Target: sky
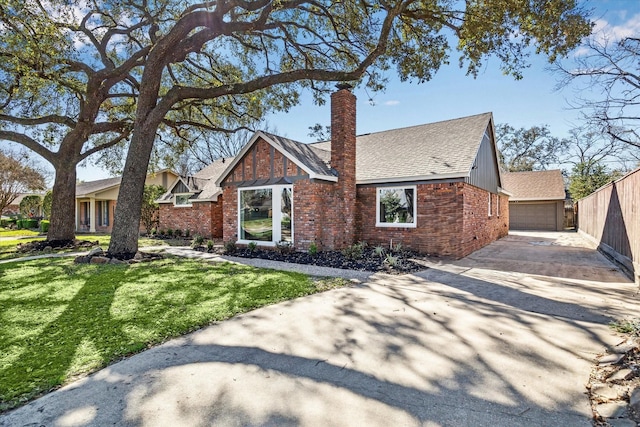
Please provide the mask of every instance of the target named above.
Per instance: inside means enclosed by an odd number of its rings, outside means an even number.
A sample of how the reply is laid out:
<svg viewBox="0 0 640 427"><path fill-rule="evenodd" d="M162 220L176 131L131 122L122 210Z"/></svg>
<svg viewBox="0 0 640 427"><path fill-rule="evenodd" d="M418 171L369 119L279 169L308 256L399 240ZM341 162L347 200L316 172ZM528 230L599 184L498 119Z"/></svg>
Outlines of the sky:
<svg viewBox="0 0 640 427"><path fill-rule="evenodd" d="M498 60L494 58L488 59L476 79L467 75L458 66L456 52L452 52L449 65L442 67L431 81L421 84L402 82L389 71L390 82L383 93L369 93L363 88L354 88L357 99L357 134L363 134L434 122L492 111L495 124L507 123L515 128L548 125L552 135L561 138L567 136L569 130L581 124L580 112L571 106L576 87L557 89L559 77L547 69L549 65L545 57L532 55L530 59L531 66L524 71L524 78L518 81L501 73ZM640 0L591 0L581 2L586 8L594 9L592 19L596 24L595 31L615 36L640 34ZM314 139L308 136L309 127L317 123L330 125L330 107L328 102L323 106L314 105L309 94L303 96L301 104L286 113L275 114L267 118L270 129L275 129L278 134L302 142L310 142ZM78 178L85 181L109 177L108 172L94 166L78 167ZM570 55L581 55L579 48Z"/></svg>

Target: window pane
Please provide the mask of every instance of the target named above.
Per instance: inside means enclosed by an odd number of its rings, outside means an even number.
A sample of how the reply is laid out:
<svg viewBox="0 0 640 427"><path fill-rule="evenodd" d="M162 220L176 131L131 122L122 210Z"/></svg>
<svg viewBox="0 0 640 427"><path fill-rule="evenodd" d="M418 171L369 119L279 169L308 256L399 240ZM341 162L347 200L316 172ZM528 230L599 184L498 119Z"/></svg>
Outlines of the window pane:
<svg viewBox="0 0 640 427"><path fill-rule="evenodd" d="M189 197L190 199L190 195L188 194L177 194L179 195L175 195L175 205L186 205L190 204Z"/></svg>
<svg viewBox="0 0 640 427"><path fill-rule="evenodd" d="M272 211L272 189L259 189L257 190L244 190L240 192L240 238L245 240L272 241L273 234Z"/></svg>
<svg viewBox="0 0 640 427"><path fill-rule="evenodd" d="M379 199L380 203L379 210L380 214L379 223L394 223L405 224L414 222L414 208L413 208L415 196L414 189L410 188L406 189L398 189L400 188L388 189L382 188L378 190L379 192Z"/></svg>
<svg viewBox="0 0 640 427"><path fill-rule="evenodd" d="M281 241L292 242L292 188L283 188L281 194Z"/></svg>

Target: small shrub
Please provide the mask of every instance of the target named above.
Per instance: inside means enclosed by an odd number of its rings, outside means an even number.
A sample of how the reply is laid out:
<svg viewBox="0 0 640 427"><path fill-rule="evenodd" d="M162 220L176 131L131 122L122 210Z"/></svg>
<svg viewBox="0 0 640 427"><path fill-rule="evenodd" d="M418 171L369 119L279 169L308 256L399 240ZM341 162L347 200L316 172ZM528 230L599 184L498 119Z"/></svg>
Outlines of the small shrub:
<svg viewBox="0 0 640 427"><path fill-rule="evenodd" d="M164 236L166 235L166 231L164 229L160 229L158 232L158 233L160 236Z"/></svg>
<svg viewBox="0 0 640 427"><path fill-rule="evenodd" d="M315 242L311 242L309 246L308 253L313 256L317 255L318 251L318 247L316 243Z"/></svg>
<svg viewBox="0 0 640 427"><path fill-rule="evenodd" d="M176 229L174 232L175 237L181 237L183 233L181 229Z"/></svg>
<svg viewBox="0 0 640 427"><path fill-rule="evenodd" d="M291 242L286 241L282 240L278 242L276 242L276 250L281 253L289 253L293 251L293 247L291 243Z"/></svg>
<svg viewBox="0 0 640 427"><path fill-rule="evenodd" d="M203 245L204 243L204 237L200 235L196 234L195 234L192 241L191 246L193 248L199 247Z"/></svg>
<svg viewBox="0 0 640 427"><path fill-rule="evenodd" d="M393 252L397 254L400 253L402 253L404 250L404 246L399 242L393 246Z"/></svg>
<svg viewBox="0 0 640 427"><path fill-rule="evenodd" d="M399 258L390 254L388 255L387 255L384 262L390 267L392 268L398 266L399 262Z"/></svg>
<svg viewBox="0 0 640 427"><path fill-rule="evenodd" d="M212 251L214 247L214 241L212 240L207 240L206 245L208 251ZM226 250L226 246L225 244L225 248Z"/></svg>
<svg viewBox="0 0 640 427"><path fill-rule="evenodd" d="M351 259L359 259L363 257L364 245L366 245L362 242L360 242L347 247L342 250L342 253L346 258Z"/></svg>
<svg viewBox="0 0 640 427"><path fill-rule="evenodd" d="M251 242L249 243L248 243L247 247L250 253L252 253L256 251L257 247L257 243L255 242Z"/></svg>
<svg viewBox="0 0 640 427"><path fill-rule="evenodd" d="M153 227L150 232L151 237L152 236L155 236L158 232L156 228L154 227Z"/></svg>
<svg viewBox="0 0 640 427"><path fill-rule="evenodd" d="M167 228L166 235L169 237L173 237L174 233L174 230L170 228L168 230Z"/></svg>
<svg viewBox="0 0 640 427"><path fill-rule="evenodd" d="M234 253L237 249L236 244L234 241L229 241L224 243L224 251L226 254L230 254Z"/></svg>
<svg viewBox="0 0 640 427"><path fill-rule="evenodd" d="M40 231L43 233L47 233L50 225L50 222L47 220L44 220L40 221Z"/></svg>
<svg viewBox="0 0 640 427"><path fill-rule="evenodd" d="M380 245L374 248L374 251L375 255L381 257L381 258L385 256L386 252L384 248Z"/></svg>
<svg viewBox="0 0 640 427"><path fill-rule="evenodd" d="M189 238L191 234L190 230L189 229L185 229L184 232L184 237Z"/></svg>

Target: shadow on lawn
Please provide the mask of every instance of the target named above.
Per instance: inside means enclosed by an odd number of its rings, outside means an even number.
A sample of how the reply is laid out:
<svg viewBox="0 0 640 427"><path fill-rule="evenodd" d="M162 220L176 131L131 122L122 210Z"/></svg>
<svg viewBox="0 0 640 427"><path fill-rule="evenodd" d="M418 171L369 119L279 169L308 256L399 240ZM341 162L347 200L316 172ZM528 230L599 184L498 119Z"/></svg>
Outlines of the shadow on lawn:
<svg viewBox="0 0 640 427"><path fill-rule="evenodd" d="M20 417L53 424L78 411L91 411L86 425L124 424L134 426L183 420L195 425L342 425L364 420L371 426L395 424L488 425L498 421L512 425L584 425L588 423L588 403L581 385L588 377L589 351L582 346L588 341L590 350L606 344L591 326L610 320L590 308L527 294L519 290L491 282L442 272L427 279L416 277L379 277L370 285L339 290L266 308L137 355L90 377L76 387L67 388L0 418L0 425L9 425ZM95 316L108 316L107 312L96 310ZM540 385L538 375L550 376ZM582 309L587 316L576 315Z"/></svg>
<svg viewBox="0 0 640 427"><path fill-rule="evenodd" d="M237 313L243 312L282 296L265 291L265 285L280 280L284 291L289 292L301 275L289 274L290 282L282 278L286 273L265 273L258 275L257 270L243 266L228 264L213 266L194 262L175 264L169 259L165 264L142 264L132 267L124 265L76 265L53 260L47 265L36 269L20 283L12 283L3 293L6 333L0 337L4 348L20 347L21 353L0 367L0 377L4 379L0 385L0 411L19 404L19 399L30 398L68 381L70 375L91 371L145 348L149 342L159 342ZM14 269L28 268L28 262L3 265L0 274L7 275ZM27 332L15 340L9 334L12 328ZM53 320L41 328L42 317L51 316ZM117 296L125 285L126 297ZM208 280L193 282L205 276ZM181 315L189 309L189 316Z"/></svg>

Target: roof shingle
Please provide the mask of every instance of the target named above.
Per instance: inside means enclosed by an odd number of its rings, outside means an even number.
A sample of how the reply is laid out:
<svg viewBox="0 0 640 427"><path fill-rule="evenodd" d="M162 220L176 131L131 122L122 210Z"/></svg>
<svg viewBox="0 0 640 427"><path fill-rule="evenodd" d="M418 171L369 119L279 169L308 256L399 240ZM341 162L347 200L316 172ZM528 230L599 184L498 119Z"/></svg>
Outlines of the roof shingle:
<svg viewBox="0 0 640 427"><path fill-rule="evenodd" d="M565 200L564 181L560 170L549 170L547 171L511 172L502 174L502 183L505 190L512 194L510 201L556 200Z"/></svg>

